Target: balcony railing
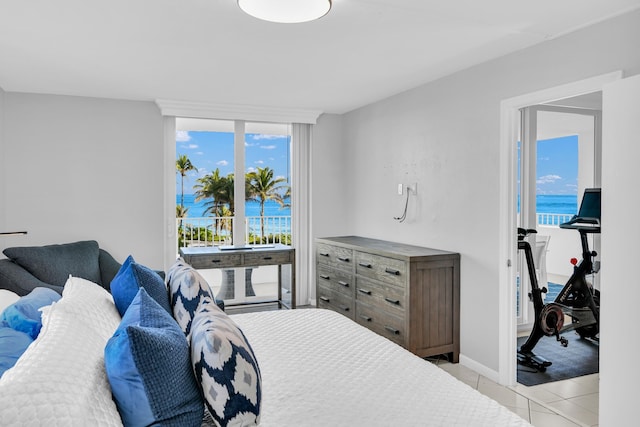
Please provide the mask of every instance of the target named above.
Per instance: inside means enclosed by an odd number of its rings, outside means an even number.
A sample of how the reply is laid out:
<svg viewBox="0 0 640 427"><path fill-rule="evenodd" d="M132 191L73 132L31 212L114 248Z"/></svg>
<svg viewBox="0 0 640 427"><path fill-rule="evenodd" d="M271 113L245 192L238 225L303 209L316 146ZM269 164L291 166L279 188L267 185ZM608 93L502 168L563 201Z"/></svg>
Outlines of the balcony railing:
<svg viewBox="0 0 640 427"><path fill-rule="evenodd" d="M176 219L179 241L178 246L210 246L231 244L234 217L197 217L193 218L180 218ZM245 244L268 244L279 243L291 245L291 216L251 216L245 218Z"/></svg>
<svg viewBox="0 0 640 427"><path fill-rule="evenodd" d="M537 225L548 226L558 226L563 223L568 222L574 216L570 214L541 213L536 213L537 221Z"/></svg>

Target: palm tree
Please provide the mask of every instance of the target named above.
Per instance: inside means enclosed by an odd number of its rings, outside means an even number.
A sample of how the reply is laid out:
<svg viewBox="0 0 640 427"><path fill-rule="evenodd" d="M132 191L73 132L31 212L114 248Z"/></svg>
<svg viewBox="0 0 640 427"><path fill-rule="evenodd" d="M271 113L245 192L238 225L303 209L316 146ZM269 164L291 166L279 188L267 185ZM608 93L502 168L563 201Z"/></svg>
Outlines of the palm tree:
<svg viewBox="0 0 640 427"><path fill-rule="evenodd" d="M181 219L186 217L188 212L189 208L184 208L184 206L176 205L176 218L177 218Z"/></svg>
<svg viewBox="0 0 640 427"><path fill-rule="evenodd" d="M222 207L227 203L232 210L233 202L233 189L234 183L233 174L230 174L226 177L222 177L218 168L212 173L204 176L198 179L194 189L196 189L196 201L211 199L205 202L206 207L205 212L216 216L220 216Z"/></svg>
<svg viewBox="0 0 640 427"><path fill-rule="evenodd" d="M281 183L286 182L285 178L281 177L273 179L274 171L268 167L262 168L258 167L257 171L247 173L247 200L260 202L261 232L261 238L264 238L264 206L266 201L273 200L283 205L284 201L280 190L284 187Z"/></svg>
<svg viewBox="0 0 640 427"><path fill-rule="evenodd" d="M184 178L189 171L196 170L196 168L191 162L189 158L185 154L181 154L176 161L176 170L181 176L181 202L180 206L184 211Z"/></svg>

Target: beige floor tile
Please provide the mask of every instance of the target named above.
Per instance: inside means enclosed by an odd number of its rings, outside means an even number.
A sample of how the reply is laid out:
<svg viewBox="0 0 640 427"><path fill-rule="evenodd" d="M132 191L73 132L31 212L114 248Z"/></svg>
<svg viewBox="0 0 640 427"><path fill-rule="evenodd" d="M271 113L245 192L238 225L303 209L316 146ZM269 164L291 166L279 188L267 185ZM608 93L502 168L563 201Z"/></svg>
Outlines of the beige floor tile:
<svg viewBox="0 0 640 427"><path fill-rule="evenodd" d="M511 388L520 394L537 402L546 403L564 399L547 388L542 386L531 386L529 387L518 384Z"/></svg>
<svg viewBox="0 0 640 427"><path fill-rule="evenodd" d="M572 380L564 380L566 381L561 381L544 384L539 386L541 388L558 395L565 399L581 396L594 392L593 389L586 390L584 384L580 382Z"/></svg>
<svg viewBox="0 0 640 427"><path fill-rule="evenodd" d="M586 409L583 407L574 403L569 400L564 400L560 401L554 402L548 404L551 409L564 415L569 418L588 426L592 426L598 424L598 414Z"/></svg>
<svg viewBox="0 0 640 427"><path fill-rule="evenodd" d="M528 408L529 400L525 397L519 394L510 388L498 384L482 376L480 376L478 384L478 391L487 396L497 401L503 405L512 408Z"/></svg>
<svg viewBox="0 0 640 427"><path fill-rule="evenodd" d="M597 414L599 413L599 393L593 393L595 394L590 394L569 399L567 400L573 403L594 413Z"/></svg>
<svg viewBox="0 0 640 427"><path fill-rule="evenodd" d="M458 363L457 364L447 363L438 363L437 366L446 371L456 378L472 387L472 388L477 389L480 375L476 372Z"/></svg>
<svg viewBox="0 0 640 427"><path fill-rule="evenodd" d="M580 424L577 424L559 415L553 413L541 412L531 412L531 424L535 427L580 427Z"/></svg>
<svg viewBox="0 0 640 427"><path fill-rule="evenodd" d="M530 422L530 412L528 408L522 408L506 406L511 412L513 412L528 422Z"/></svg>
<svg viewBox="0 0 640 427"><path fill-rule="evenodd" d="M530 401L530 411L533 412L538 412L554 414L555 412L552 411L547 407L532 401Z"/></svg>

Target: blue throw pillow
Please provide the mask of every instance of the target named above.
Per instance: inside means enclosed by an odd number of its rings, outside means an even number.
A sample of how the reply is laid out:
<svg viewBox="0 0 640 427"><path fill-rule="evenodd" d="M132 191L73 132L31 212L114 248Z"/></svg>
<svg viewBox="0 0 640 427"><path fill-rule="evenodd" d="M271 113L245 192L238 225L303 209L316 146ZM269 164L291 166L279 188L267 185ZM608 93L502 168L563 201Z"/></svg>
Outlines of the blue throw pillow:
<svg viewBox="0 0 640 427"><path fill-rule="evenodd" d="M261 376L256 357L244 334L228 315L218 308L213 301L204 299L191 323L191 358L196 377L201 387L209 412L219 426L238 425L247 426L259 424L261 400Z"/></svg>
<svg viewBox="0 0 640 427"><path fill-rule="evenodd" d="M163 279L159 274L147 267L140 264L136 263L131 254L125 261L120 269L112 281L110 286L112 295L117 309L122 317L136 295L140 287L144 288L149 295L169 313L171 314L171 310L168 293Z"/></svg>
<svg viewBox="0 0 640 427"><path fill-rule="evenodd" d="M33 340L28 334L18 331L6 326L0 326L0 378L4 373L4 372L14 366L18 359L33 341Z"/></svg>
<svg viewBox="0 0 640 427"><path fill-rule="evenodd" d="M4 310L0 316L0 323L3 323L15 330L26 333L33 339L37 337L42 326L41 315L40 308L49 305L54 302L58 301L61 297L58 293L51 289L42 287L37 287L14 303L10 305Z"/></svg>
<svg viewBox="0 0 640 427"><path fill-rule="evenodd" d="M125 426L146 426L154 424L182 426L200 425L204 412L203 400L191 367L189 348L185 335L170 314L148 295L144 288L140 288L124 315L120 325L105 347L105 366L114 399Z"/></svg>

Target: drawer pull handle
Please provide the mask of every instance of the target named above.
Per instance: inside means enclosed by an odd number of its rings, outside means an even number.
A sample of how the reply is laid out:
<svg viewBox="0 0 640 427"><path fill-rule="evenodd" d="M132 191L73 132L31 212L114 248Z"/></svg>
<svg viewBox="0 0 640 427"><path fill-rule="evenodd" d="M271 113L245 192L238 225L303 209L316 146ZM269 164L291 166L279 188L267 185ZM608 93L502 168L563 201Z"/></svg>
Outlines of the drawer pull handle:
<svg viewBox="0 0 640 427"><path fill-rule="evenodd" d="M350 259L347 257L338 257L338 260L344 262L350 262Z"/></svg>
<svg viewBox="0 0 640 427"><path fill-rule="evenodd" d="M395 335L399 335L400 333L400 331L399 330L394 328L390 326L385 325L384 328L388 331Z"/></svg>
<svg viewBox="0 0 640 427"><path fill-rule="evenodd" d="M269 260L274 259L270 256L266 256L262 258L265 260Z"/></svg>
<svg viewBox="0 0 640 427"><path fill-rule="evenodd" d="M358 290L359 292L367 295L371 295L372 292L369 290L364 289L360 288L358 288Z"/></svg>
<svg viewBox="0 0 640 427"><path fill-rule="evenodd" d="M373 321L372 320L372 318L368 316L366 316L361 314L360 317L361 318L366 321L369 322Z"/></svg>
<svg viewBox="0 0 640 427"><path fill-rule="evenodd" d="M330 299L326 297L322 296L319 298L323 301L328 303L329 301L330 303Z"/></svg>
<svg viewBox="0 0 640 427"><path fill-rule="evenodd" d="M348 311L350 310L348 306L341 306L340 308L344 311Z"/></svg>
<svg viewBox="0 0 640 427"><path fill-rule="evenodd" d="M399 305L401 301L392 299L391 298L385 297L385 301L389 302L390 303L395 305Z"/></svg>
<svg viewBox="0 0 640 427"><path fill-rule="evenodd" d="M385 268L385 272L392 275L400 275L400 271L398 270L393 269L389 268Z"/></svg>
<svg viewBox="0 0 640 427"><path fill-rule="evenodd" d="M346 282L342 281L338 281L338 284L343 286L345 287L349 287L349 284Z"/></svg>
<svg viewBox="0 0 640 427"><path fill-rule="evenodd" d="M362 262L361 262L358 264L362 267L368 268L372 268L372 265L368 263Z"/></svg>
<svg viewBox="0 0 640 427"><path fill-rule="evenodd" d="M326 275L322 275L321 273L320 278L321 278L325 280L330 280L330 276Z"/></svg>
<svg viewBox="0 0 640 427"><path fill-rule="evenodd" d="M222 261L219 259L214 259L210 262L215 263L219 263Z"/></svg>
<svg viewBox="0 0 640 427"><path fill-rule="evenodd" d="M329 253L321 253L323 252L319 253L321 256L325 257L329 257Z"/></svg>

